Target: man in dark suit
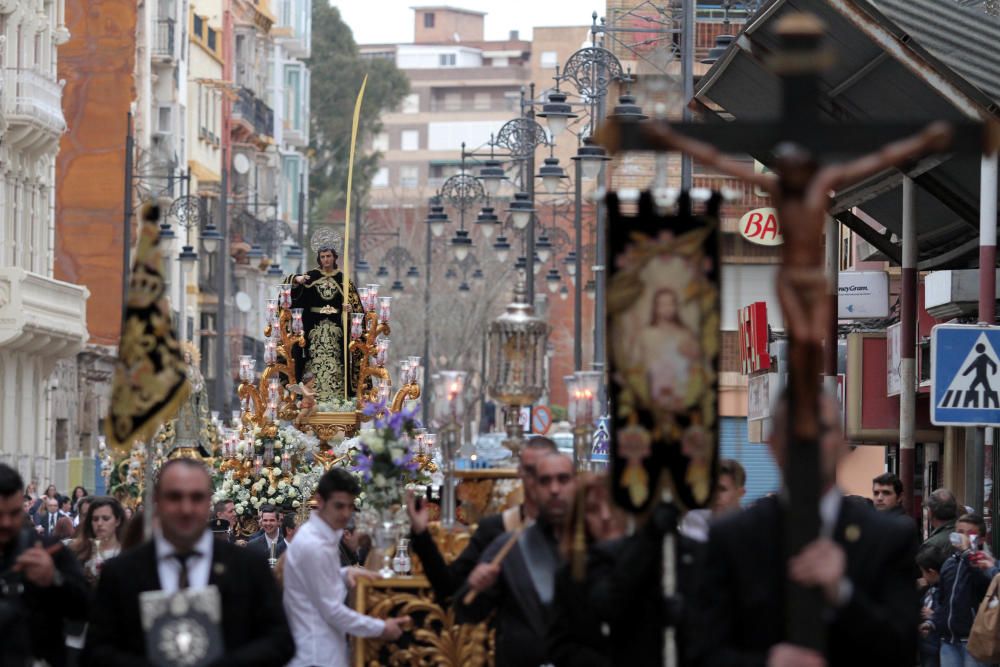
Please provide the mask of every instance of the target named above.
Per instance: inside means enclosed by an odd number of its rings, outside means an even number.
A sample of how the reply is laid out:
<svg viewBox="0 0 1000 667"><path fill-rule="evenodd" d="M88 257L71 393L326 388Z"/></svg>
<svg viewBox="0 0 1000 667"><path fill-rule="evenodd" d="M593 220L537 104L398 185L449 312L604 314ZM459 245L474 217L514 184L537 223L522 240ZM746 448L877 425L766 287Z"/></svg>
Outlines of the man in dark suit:
<svg viewBox="0 0 1000 667"><path fill-rule="evenodd" d="M24 485L20 476L12 467L0 463L0 665L16 665L33 664L35 660L57 667L66 664L64 621L83 621L88 614L89 588L76 558L56 540L39 537L31 525L26 525L23 498Z"/></svg>
<svg viewBox="0 0 1000 667"><path fill-rule="evenodd" d="M557 453L557 446L550 438L534 437L527 441L521 451L518 472L521 479L524 499L523 503L502 513L486 516L480 520L465 549L450 564L446 564L433 538L428 531L429 511L426 503L420 503L412 496L408 497L407 507L411 523L411 549L419 558L439 604L448 604L455 591L464 584L467 577L479 561L482 554L495 539L505 532L514 530L535 519L537 511L534 495L536 461L549 454Z"/></svg>
<svg viewBox="0 0 1000 667"><path fill-rule="evenodd" d="M566 525L575 495L576 482L572 459L562 454L549 454L538 459L535 478L538 507L538 520L520 533L505 533L493 541L469 576L467 584L456 593L457 614L462 621L480 622L496 610L496 667L536 667L549 662L546 643L557 572L561 562L559 545L567 529ZM517 543L498 564L492 561L512 538ZM476 593L476 598L467 605L465 596L470 590Z"/></svg>
<svg viewBox="0 0 1000 667"><path fill-rule="evenodd" d="M58 498L50 498L46 497L43 505L43 509L37 513L35 518L36 530L39 534L48 537L53 533L59 518L69 515L59 510L60 502Z"/></svg>
<svg viewBox="0 0 1000 667"><path fill-rule="evenodd" d="M839 405L825 397L822 403L821 471L824 487L820 505L821 536L786 562L780 556L786 510L782 495L762 499L743 512L720 520L711 528L697 607L704 611L702 631L695 633L698 653L707 667L754 665L809 667L818 666L911 665L916 649L919 608L912 572L917 543L911 522L846 501L835 485L837 464L848 451L840 426ZM785 590L788 579L821 592L827 611L816 623L826 623L826 649L824 654L787 643ZM784 464L788 413L782 405L774 416L775 430L769 443L777 464Z"/></svg>
<svg viewBox="0 0 1000 667"><path fill-rule="evenodd" d="M154 491L155 509L159 524L152 541L143 544L106 563L102 571L84 653L84 664L96 667L129 667L148 664L145 635L141 623L139 594L149 591L162 591L169 594L185 588L197 589L212 585L217 586L221 600L221 628L224 656L213 664L217 667L230 665L270 667L284 665L296 651L275 582L265 562L236 546L217 540L206 529L211 510L211 479L204 465L192 459L173 459L164 464L159 473Z"/></svg>
<svg viewBox="0 0 1000 667"><path fill-rule="evenodd" d="M260 526L262 533L249 541L246 547L249 552L254 554L266 562L272 559L277 560L285 552L287 545L281 533L280 523L276 508L272 505L261 505L260 514Z"/></svg>

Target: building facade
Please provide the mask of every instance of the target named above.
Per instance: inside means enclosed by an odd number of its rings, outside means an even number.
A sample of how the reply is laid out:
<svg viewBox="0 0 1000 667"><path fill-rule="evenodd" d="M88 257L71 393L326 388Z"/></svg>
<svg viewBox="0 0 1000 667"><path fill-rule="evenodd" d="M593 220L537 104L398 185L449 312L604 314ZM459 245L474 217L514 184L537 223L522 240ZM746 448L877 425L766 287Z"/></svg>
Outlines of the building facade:
<svg viewBox="0 0 1000 667"><path fill-rule="evenodd" d="M62 1L46 3L10 2L0 3L0 29L3 33L1 53L5 67L0 105L3 140L0 144L0 350L0 392L0 459L18 468L26 479L49 480L54 472L50 462L58 447L65 449L70 441L69 422L75 415L54 394L74 391L71 375L53 372L61 361L72 358L87 343L87 288L67 283L63 270L57 270L55 202L56 157L66 124L62 109L63 84L57 76L57 47L69 38Z"/></svg>

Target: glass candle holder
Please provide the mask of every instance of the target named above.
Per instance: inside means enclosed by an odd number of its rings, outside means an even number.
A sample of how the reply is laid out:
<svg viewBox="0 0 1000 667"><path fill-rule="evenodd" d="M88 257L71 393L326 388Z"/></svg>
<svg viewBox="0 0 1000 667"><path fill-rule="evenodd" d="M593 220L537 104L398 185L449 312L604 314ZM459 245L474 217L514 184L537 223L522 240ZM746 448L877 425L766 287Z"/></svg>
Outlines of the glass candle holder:
<svg viewBox="0 0 1000 667"><path fill-rule="evenodd" d="M464 395L464 387L467 373L463 371L443 370L436 375L434 382L435 399L434 403L437 419L442 422L460 421L464 416L465 404Z"/></svg>
<svg viewBox="0 0 1000 667"><path fill-rule="evenodd" d="M369 296L369 287L359 287L358 292L359 298L362 304L363 309L366 311L368 310Z"/></svg>
<svg viewBox="0 0 1000 667"><path fill-rule="evenodd" d="M363 330L364 313L351 313L351 337L354 341L361 337Z"/></svg>
<svg viewBox="0 0 1000 667"><path fill-rule="evenodd" d="M600 412L599 397L598 389L602 375L600 371L579 371L574 374L576 378L577 397L576 418L575 425L593 425Z"/></svg>
<svg viewBox="0 0 1000 667"><path fill-rule="evenodd" d="M294 308L290 311L292 315L291 326L292 333L297 335L303 333L304 329L303 320L303 308Z"/></svg>
<svg viewBox="0 0 1000 667"><path fill-rule="evenodd" d="M389 348L389 338L380 338L376 344L376 362L380 367L384 366Z"/></svg>
<svg viewBox="0 0 1000 667"><path fill-rule="evenodd" d="M379 318L382 323L388 323L390 319L391 305L390 307L392 297L384 296L379 298Z"/></svg>
<svg viewBox="0 0 1000 667"><path fill-rule="evenodd" d="M369 303L368 310L373 310L378 300L378 293L380 286L377 282L368 284L369 296Z"/></svg>
<svg viewBox="0 0 1000 667"><path fill-rule="evenodd" d="M286 452L284 452L281 457L281 470L286 473L290 471L291 467L289 454Z"/></svg>
<svg viewBox="0 0 1000 667"><path fill-rule="evenodd" d="M411 378L410 363L408 359L400 360L400 383L404 385L411 383Z"/></svg>
<svg viewBox="0 0 1000 667"><path fill-rule="evenodd" d="M277 316L279 304L279 299L268 299L266 302L266 307L268 322L269 323L273 324L277 322Z"/></svg>
<svg viewBox="0 0 1000 667"><path fill-rule="evenodd" d="M274 364L276 361L276 344L272 341L269 340L265 342L264 353L264 363L267 365Z"/></svg>
<svg viewBox="0 0 1000 667"><path fill-rule="evenodd" d="M292 286L289 284L282 284L280 287L280 293L279 304L281 308L290 308L292 304L291 294Z"/></svg>
<svg viewBox="0 0 1000 667"><path fill-rule="evenodd" d="M256 456L254 460L254 472L255 476L260 475L262 467L262 456Z"/></svg>

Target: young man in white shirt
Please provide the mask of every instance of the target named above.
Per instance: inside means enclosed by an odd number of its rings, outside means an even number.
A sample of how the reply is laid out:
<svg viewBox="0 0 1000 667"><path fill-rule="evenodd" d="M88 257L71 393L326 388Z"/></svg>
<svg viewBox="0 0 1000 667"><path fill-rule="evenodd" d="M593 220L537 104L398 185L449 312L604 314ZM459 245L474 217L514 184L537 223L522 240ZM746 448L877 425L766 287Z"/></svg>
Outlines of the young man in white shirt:
<svg viewBox="0 0 1000 667"><path fill-rule="evenodd" d="M361 490L355 478L345 470L335 467L324 474L317 487L317 508L299 529L285 556L284 579L284 605L296 644L296 655L287 667L310 667L315 666L346 667L349 663L348 634L365 638L398 639L411 619L407 616L382 620L358 613L345 604L347 590L355 585L356 579L363 576L373 578L374 574L355 567L340 567L339 544L344 530L354 512L355 499Z"/></svg>

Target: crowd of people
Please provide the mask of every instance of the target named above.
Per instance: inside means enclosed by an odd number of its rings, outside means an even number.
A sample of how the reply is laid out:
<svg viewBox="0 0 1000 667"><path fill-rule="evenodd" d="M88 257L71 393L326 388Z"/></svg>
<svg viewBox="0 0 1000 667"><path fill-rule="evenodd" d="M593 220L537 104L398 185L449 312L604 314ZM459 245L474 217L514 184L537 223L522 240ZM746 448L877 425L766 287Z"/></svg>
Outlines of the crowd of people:
<svg viewBox="0 0 1000 667"><path fill-rule="evenodd" d="M810 667L814 665L980 665L966 650L976 611L1000 565L985 547L983 518L960 507L953 493L940 488L925 499L931 530L920 548L917 525L901 508L902 483L891 473L874 478L871 498L844 495L835 484L835 468L847 450L834 406L825 406L821 455L823 478L819 536L786 562L779 554L788 502L780 492L743 506L747 473L737 461L722 460L712 507L682 515L673 505L661 504L636 525L611 505L607 482L599 475L575 472L572 460L546 438L532 438L521 452L518 471L523 487L523 504L480 520L461 555L448 562L429 533L430 509L420 496L407 497L411 544L439 604L453 610L458 623L488 622L495 630L496 666L662 665L664 651L676 649L681 666L756 665ZM155 517L152 540L143 541L141 513L130 519L117 499L90 496L80 487L65 501L53 487L35 499L14 470L0 464L0 637L0 663L101 666L159 664L151 634L160 621L149 621L150 594L188 596L211 590L218 600L217 642L204 642L222 649L207 665L341 666L351 664L350 636L403 642L413 619L365 617L347 602L358 580L375 575L362 566L368 546L352 526L360 488L352 473L334 468L320 478L312 511L302 523L270 506L260 508L258 534L246 539L234 535L235 516L232 502L212 503L211 476L202 462L175 458L161 467L154 487ZM787 641L787 581L813 589L822 601L823 648L806 648ZM661 587L665 537L676 544L676 594L665 599ZM780 466L786 446L780 430L772 436L771 450ZM57 529L62 519L76 526L67 534Z"/></svg>

